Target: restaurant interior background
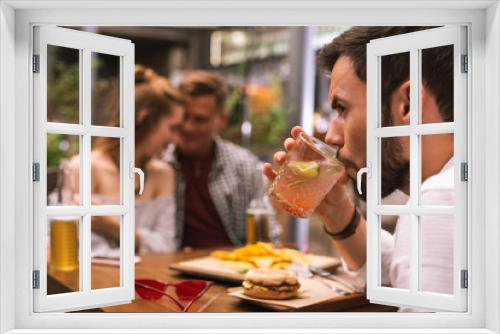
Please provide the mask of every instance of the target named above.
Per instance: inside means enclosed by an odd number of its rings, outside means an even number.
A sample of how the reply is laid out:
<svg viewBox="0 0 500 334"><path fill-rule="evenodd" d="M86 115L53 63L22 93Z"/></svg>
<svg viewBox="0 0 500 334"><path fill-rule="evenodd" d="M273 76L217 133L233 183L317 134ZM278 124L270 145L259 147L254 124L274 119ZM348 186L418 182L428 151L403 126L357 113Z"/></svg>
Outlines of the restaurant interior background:
<svg viewBox="0 0 500 334"><path fill-rule="evenodd" d="M215 71L223 75L229 85L230 91L227 105L230 116L229 124L221 133L222 137L249 149L264 162L271 162L274 152L282 149L284 139L289 136L290 130L294 125L301 125L307 131L323 141L332 112L328 99L329 78L315 68L315 54L320 48L349 27L335 26L303 27L259 27L70 27L79 30L131 40L135 45L135 62L151 68L177 85L184 74L193 69L201 69ZM70 117L71 110L78 110L78 76L79 66L78 53L65 48L49 47L53 63L49 64L48 83L48 114L59 113L58 117ZM278 211L278 220L282 228L281 242L285 244L306 245L310 253L335 256L335 251L319 220L296 218ZM49 197L57 187L61 161L79 153L78 137L53 134L47 137L48 176L47 191ZM92 108L99 108L99 102L119 76L119 68L115 57L97 54L92 59ZM382 226L392 233L397 216L387 217ZM93 120L94 124L106 124L109 115L97 114L100 120ZM396 194L386 200L390 202L404 201L403 197Z"/></svg>
<svg viewBox="0 0 500 334"><path fill-rule="evenodd" d="M336 26L302 27L262 27L76 27L80 30L132 40L135 45L135 62L153 69L170 80L175 86L188 70L199 69L213 70L223 75L230 87L228 102L230 120L226 129L221 133L222 137L249 149L263 161L271 161L273 153L281 149L283 141L289 134L291 127L299 124L320 139L324 138L332 112L328 100L329 78L316 70L314 53L348 27ZM54 80L49 80L49 112L64 112L65 107L69 110L74 110L73 106L78 105L78 95L68 93L77 92L78 78L78 55L64 54L67 49L58 48L52 52L60 52L51 59L56 59ZM289 243L307 244L310 251L323 254L334 254L334 249L320 222L315 220L300 220L280 213L279 220L283 228L282 241ZM51 170L48 174L48 194L56 187L58 170L61 159L70 157L78 153L78 146L72 139L61 135L53 135L48 138L48 166ZM93 96L105 95L110 83L119 76L114 57L100 56L92 61L95 81ZM387 219L384 223L385 228L392 232L395 220ZM103 114L99 124L105 124L109 115ZM400 197L396 194L387 201L400 201ZM95 104L103 99L93 98ZM58 105L58 111L50 109Z"/></svg>

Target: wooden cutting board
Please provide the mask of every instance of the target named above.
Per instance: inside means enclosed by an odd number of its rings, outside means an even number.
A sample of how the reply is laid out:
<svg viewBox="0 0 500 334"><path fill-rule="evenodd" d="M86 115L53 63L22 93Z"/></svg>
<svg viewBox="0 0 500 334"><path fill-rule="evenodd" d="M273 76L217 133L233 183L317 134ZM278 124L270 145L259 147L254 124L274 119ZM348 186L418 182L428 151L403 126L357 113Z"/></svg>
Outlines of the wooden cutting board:
<svg viewBox="0 0 500 334"><path fill-rule="evenodd" d="M258 305L270 310L277 311L302 311L314 309L331 312L344 308L348 305L351 307L363 305L367 303L364 293L350 291L350 293L340 293L331 288L336 286L344 290L349 290L342 285L334 281L318 277L310 278L305 278L299 277L299 281L301 285L297 296L293 298L285 300L271 300L254 298L244 295L242 287L232 288L228 289L228 294L232 296Z"/></svg>
<svg viewBox="0 0 500 334"><path fill-rule="evenodd" d="M213 257L208 256L190 260L174 263L169 266L170 269L183 273L203 277L219 280L229 281L239 283L243 281L244 277L244 273L239 272L233 268L224 264L223 261ZM340 261L338 258L332 257L308 254L308 256L311 262L310 264L324 269L334 268L340 265Z"/></svg>

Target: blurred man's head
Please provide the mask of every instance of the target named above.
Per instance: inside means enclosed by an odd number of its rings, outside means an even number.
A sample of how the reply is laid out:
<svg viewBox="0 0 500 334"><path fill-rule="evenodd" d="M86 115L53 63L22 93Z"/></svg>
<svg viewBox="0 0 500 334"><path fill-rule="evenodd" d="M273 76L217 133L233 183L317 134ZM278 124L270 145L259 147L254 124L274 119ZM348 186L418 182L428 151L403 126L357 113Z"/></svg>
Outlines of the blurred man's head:
<svg viewBox="0 0 500 334"><path fill-rule="evenodd" d="M178 147L182 153L188 156L199 157L203 157L210 153L214 139L218 133L225 125L227 121L226 99L228 94L228 88L223 77L216 73L207 71L194 71L185 76L180 83L179 88L184 97L185 103L185 118L181 130L178 143Z"/></svg>
<svg viewBox="0 0 500 334"><path fill-rule="evenodd" d="M318 57L318 66L331 77L329 97L333 109L337 111L330 125L325 141L330 144L340 145L339 157L347 166L348 175L354 180L358 170L366 164L366 45L372 40L427 29L431 27L353 27L340 35L320 50ZM453 121L453 46L447 46L423 50L422 59L422 123L433 123ZM383 57L381 74L382 80L381 92L382 106L382 126L408 125L410 121L409 107L410 103L409 53L402 53ZM382 143L381 167L382 173L382 197L386 196L396 189L407 190L409 174L409 138L383 138ZM422 153L428 155L431 147L442 150L443 158L448 152L451 141L451 154L453 154L453 135L440 135L422 139ZM423 180L434 172L434 167L422 172ZM423 154L422 158L423 164L428 163L431 159ZM433 163L438 166L437 160Z"/></svg>

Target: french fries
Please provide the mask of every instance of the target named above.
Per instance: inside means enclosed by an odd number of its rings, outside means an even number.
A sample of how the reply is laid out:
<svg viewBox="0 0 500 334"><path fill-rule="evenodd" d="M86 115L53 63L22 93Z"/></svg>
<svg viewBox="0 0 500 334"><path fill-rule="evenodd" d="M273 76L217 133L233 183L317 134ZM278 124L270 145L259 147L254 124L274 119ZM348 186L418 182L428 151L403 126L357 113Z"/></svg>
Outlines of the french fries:
<svg viewBox="0 0 500 334"><path fill-rule="evenodd" d="M231 252L219 250L212 252L210 255L221 260L222 263L234 269L239 272L244 273L250 269L261 268L275 268L284 269L294 262L297 262L305 264L309 264L309 259L306 254L303 253L294 249L286 248L275 248L272 243L268 243L258 242L258 243L238 248Z"/></svg>

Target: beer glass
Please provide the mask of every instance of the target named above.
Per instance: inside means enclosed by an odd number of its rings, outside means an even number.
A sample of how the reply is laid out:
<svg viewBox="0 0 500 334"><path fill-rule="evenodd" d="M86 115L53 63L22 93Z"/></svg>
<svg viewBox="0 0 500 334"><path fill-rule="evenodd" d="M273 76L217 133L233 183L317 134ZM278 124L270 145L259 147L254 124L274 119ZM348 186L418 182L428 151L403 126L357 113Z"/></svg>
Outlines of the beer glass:
<svg viewBox="0 0 500 334"><path fill-rule="evenodd" d="M50 263L53 269L61 271L73 271L79 266L78 257L78 231L79 219L76 217L55 217L50 219Z"/></svg>
<svg viewBox="0 0 500 334"><path fill-rule="evenodd" d="M50 264L53 269L61 271L72 271L78 268L79 262L78 246L79 248L78 230L80 219L79 217L52 217L49 219L50 237ZM60 162L57 184L57 188L52 199L51 205L79 205L79 195L76 191L76 187L78 180L75 171L70 169L67 159Z"/></svg>

